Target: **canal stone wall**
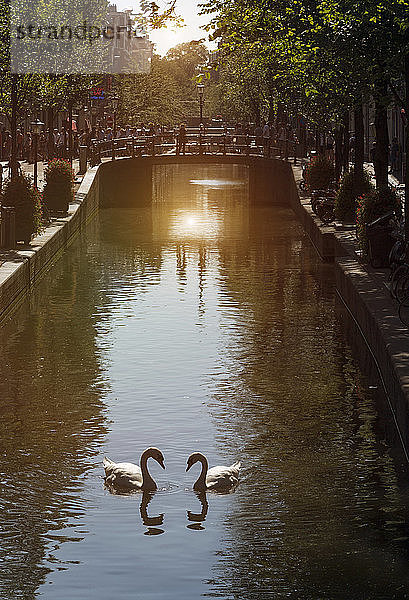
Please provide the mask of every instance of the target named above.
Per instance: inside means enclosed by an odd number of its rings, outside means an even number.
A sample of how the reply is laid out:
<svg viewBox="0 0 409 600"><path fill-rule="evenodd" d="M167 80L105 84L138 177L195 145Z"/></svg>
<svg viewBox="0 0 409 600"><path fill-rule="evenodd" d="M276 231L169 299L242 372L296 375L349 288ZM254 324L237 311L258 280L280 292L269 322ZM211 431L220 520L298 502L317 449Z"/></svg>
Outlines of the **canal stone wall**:
<svg viewBox="0 0 409 600"><path fill-rule="evenodd" d="M309 198L300 194L298 185L302 178L301 167L293 166L292 168L288 163L288 197L290 204L300 221L304 229L308 234L314 246L323 260L327 262L333 262L336 254L334 232L334 226L325 226L313 212ZM337 252L342 255L345 251L342 245L337 247Z"/></svg>
<svg viewBox="0 0 409 600"><path fill-rule="evenodd" d="M347 318L353 320L375 363L387 395L391 411L408 456L409 454L409 348L408 329L401 323L397 313L397 306L392 300L382 280L375 273L371 273L352 255L336 258L335 264L336 288Z"/></svg>
<svg viewBox="0 0 409 600"><path fill-rule="evenodd" d="M149 206L152 201L152 178L154 161L145 158L141 159L123 159L106 162L100 166L99 172L100 184L100 195L99 199L101 207L119 207L123 208L135 206Z"/></svg>

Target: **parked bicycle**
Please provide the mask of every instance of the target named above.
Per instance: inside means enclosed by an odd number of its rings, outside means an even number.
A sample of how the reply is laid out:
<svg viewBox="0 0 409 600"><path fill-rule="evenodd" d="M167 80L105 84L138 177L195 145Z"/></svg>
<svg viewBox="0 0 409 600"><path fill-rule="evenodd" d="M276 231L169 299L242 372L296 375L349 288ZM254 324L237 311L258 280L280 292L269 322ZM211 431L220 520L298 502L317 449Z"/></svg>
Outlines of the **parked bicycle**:
<svg viewBox="0 0 409 600"><path fill-rule="evenodd" d="M405 287L405 281L409 276L409 267L407 255L408 251L408 244L404 239L403 234L400 229L400 225L398 224L397 229L391 235L396 236L396 240L389 254L389 260L390 272L387 284L392 297L399 301L404 294Z"/></svg>
<svg viewBox="0 0 409 600"><path fill-rule="evenodd" d="M399 317L402 323L409 327L409 244L404 237L404 224L402 218L398 218L393 211L382 217L388 220L391 228L390 236L396 240L389 254L389 263L390 271L387 286L393 299L399 303L398 312Z"/></svg>
<svg viewBox="0 0 409 600"><path fill-rule="evenodd" d="M325 190L316 190L311 193L311 206L313 211L326 226L335 220L335 204L336 190L334 186Z"/></svg>

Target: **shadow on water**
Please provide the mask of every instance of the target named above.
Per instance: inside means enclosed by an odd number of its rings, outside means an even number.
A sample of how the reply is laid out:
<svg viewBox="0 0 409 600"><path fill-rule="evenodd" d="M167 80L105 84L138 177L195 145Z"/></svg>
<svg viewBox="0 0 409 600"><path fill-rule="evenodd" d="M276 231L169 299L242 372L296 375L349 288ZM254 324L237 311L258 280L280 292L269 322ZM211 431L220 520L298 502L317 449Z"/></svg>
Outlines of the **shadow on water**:
<svg viewBox="0 0 409 600"><path fill-rule="evenodd" d="M337 293L336 300L336 309L342 335L346 338L359 365L361 372L365 374L364 381L366 388L370 389L376 411L376 417L374 421L374 429L380 442L379 448L388 452L393 459L399 483L399 487L409 493L409 467L407 458L391 408L391 398L388 398L381 375L366 342L362 336L362 333L352 318ZM405 413L406 422L409 422L409 406Z"/></svg>
<svg viewBox="0 0 409 600"><path fill-rule="evenodd" d="M335 315L334 282L331 268L320 264L306 241L293 240L284 225L285 212L277 220L277 229L266 211L265 242L249 248L237 243L235 251L221 252L222 269L225 273L226 315L233 301L240 309L230 318L237 340L227 342L223 367L227 374L216 384L210 408L218 430L217 443L242 460L247 483L238 490L235 511L228 519L221 555L209 584L209 596L260 600L265 598L344 599L404 597L409 589L408 561L409 531L408 486L402 487L397 475L395 444L390 451L389 441L396 441L396 430L390 439L378 415L385 414L385 402L358 368ZM392 581L396 595L390 595ZM268 237L275 239L275 244L268 243Z"/></svg>

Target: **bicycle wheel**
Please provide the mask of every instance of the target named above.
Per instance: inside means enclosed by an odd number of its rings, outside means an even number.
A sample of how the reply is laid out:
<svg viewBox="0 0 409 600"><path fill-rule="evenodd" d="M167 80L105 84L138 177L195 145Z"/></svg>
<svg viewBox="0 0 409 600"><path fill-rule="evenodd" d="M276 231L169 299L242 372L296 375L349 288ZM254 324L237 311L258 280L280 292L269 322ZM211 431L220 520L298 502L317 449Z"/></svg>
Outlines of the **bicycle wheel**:
<svg viewBox="0 0 409 600"><path fill-rule="evenodd" d="M409 293L409 272L407 275L400 277L396 284L394 292L395 292L395 297L398 302L401 303Z"/></svg>
<svg viewBox="0 0 409 600"><path fill-rule="evenodd" d="M396 266L402 264L406 253L406 241L398 239L395 243L392 248L389 255L389 262L391 266L395 265Z"/></svg>
<svg viewBox="0 0 409 600"><path fill-rule="evenodd" d="M398 314L401 321L405 326L409 327L409 292L403 299L399 306Z"/></svg>
<svg viewBox="0 0 409 600"><path fill-rule="evenodd" d="M391 294L393 298L396 298L396 294L397 286L400 285L400 279L406 279L409 275L409 265L405 263L396 268L390 279L390 284L389 289Z"/></svg>
<svg viewBox="0 0 409 600"><path fill-rule="evenodd" d="M314 214L318 215L318 213L317 212L319 204L324 200L322 197L319 197L315 196L311 198L311 206L314 213Z"/></svg>
<svg viewBox="0 0 409 600"><path fill-rule="evenodd" d="M335 217L334 213L334 209L333 205L325 201L320 203L317 207L317 215L320 219L324 225L328 225L333 221Z"/></svg>

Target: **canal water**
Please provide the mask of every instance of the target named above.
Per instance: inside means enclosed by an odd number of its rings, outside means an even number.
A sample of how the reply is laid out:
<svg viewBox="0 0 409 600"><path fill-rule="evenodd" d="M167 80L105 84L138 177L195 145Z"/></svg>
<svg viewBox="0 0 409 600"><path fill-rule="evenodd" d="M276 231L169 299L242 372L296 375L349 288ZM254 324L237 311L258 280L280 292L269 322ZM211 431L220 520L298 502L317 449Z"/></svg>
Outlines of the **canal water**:
<svg viewBox="0 0 409 600"><path fill-rule="evenodd" d="M332 266L322 264L290 209L249 201L247 175L244 166L157 168L152 208L103 210L66 255L53 267L30 298L0 331L0 598L6 600L40 598L47 600L196 600L205 596L222 600L309 599L371 600L409 597L408 491L379 426L377 385L360 371L343 333L342 320L337 311ZM153 461L148 464L159 488L152 498L140 494L114 495L104 488L102 458L138 462L142 451L153 444L165 455L166 471ZM199 497L191 490L199 465L185 473L187 455L196 450L202 451L213 465L242 461L242 480L234 494Z"/></svg>

